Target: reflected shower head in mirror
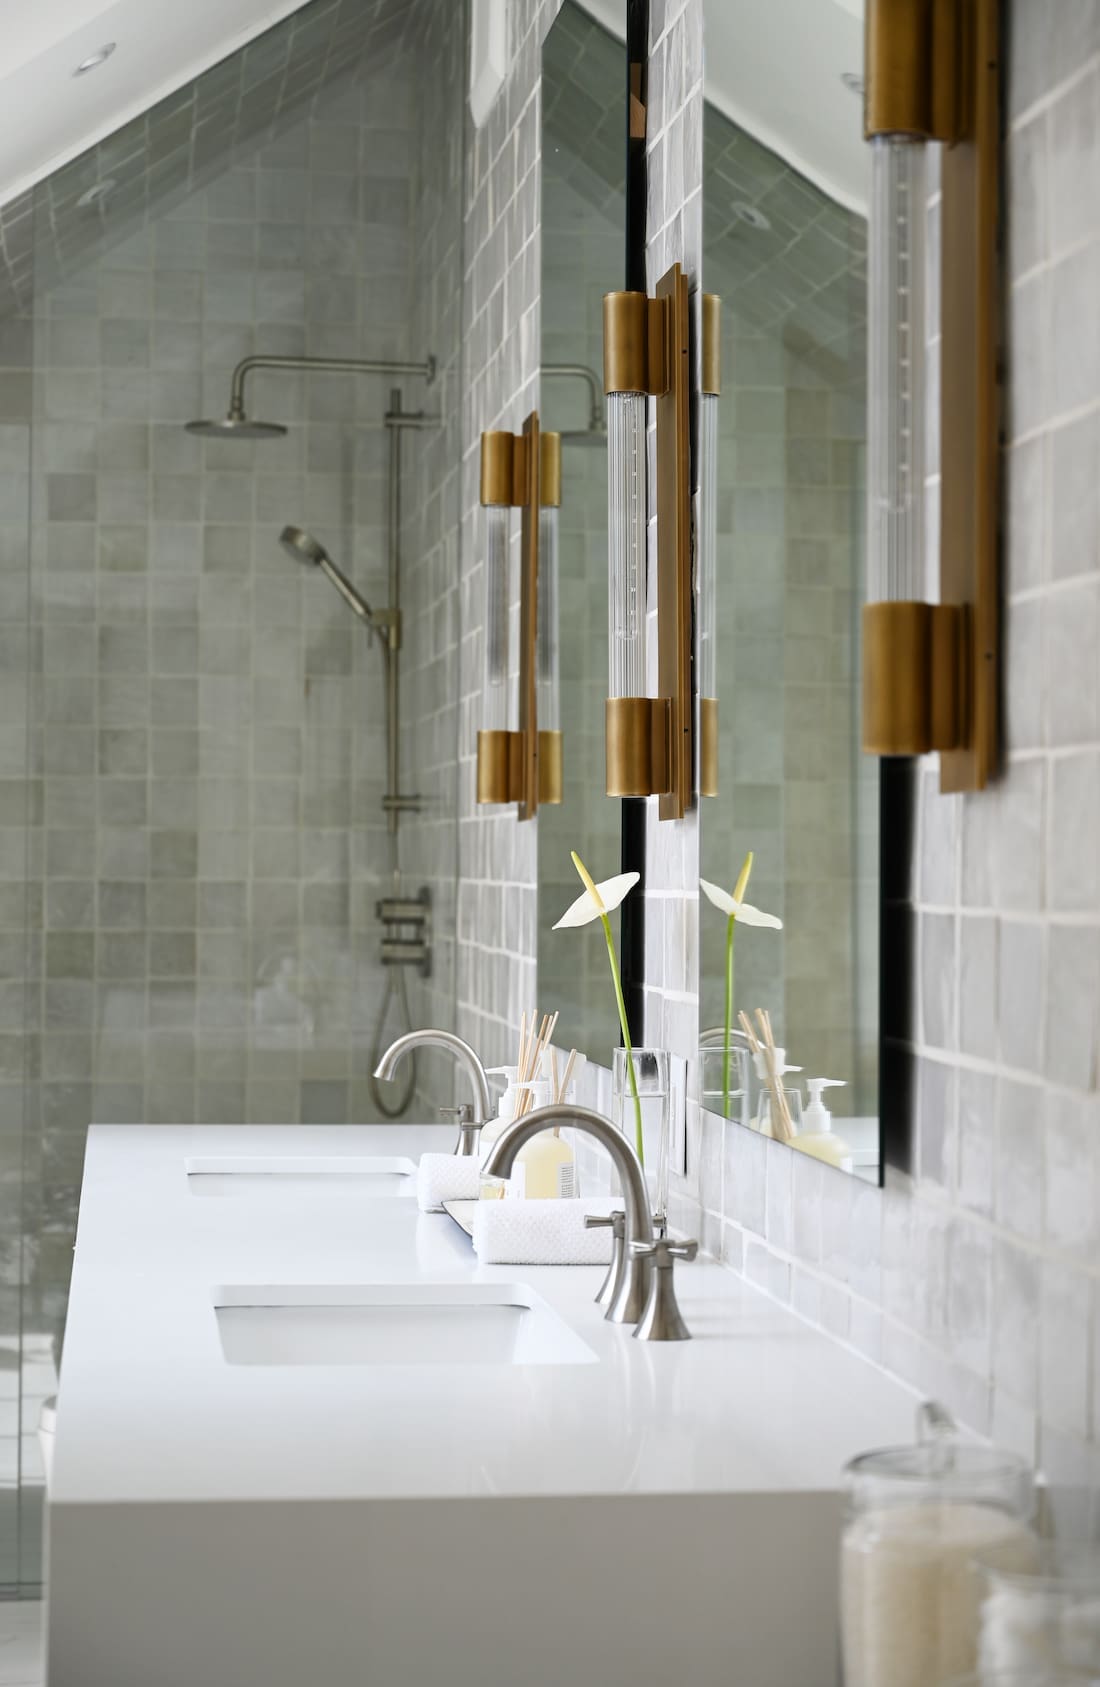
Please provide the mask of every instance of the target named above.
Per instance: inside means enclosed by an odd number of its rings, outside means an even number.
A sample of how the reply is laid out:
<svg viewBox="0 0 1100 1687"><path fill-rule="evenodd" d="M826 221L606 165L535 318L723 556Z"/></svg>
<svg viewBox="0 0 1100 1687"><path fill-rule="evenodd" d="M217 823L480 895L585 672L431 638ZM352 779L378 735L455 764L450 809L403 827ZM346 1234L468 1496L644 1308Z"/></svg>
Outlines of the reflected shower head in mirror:
<svg viewBox="0 0 1100 1687"><path fill-rule="evenodd" d="M584 430L562 431L560 436L563 445L606 449L607 443L607 427L602 423L599 427L592 426Z"/></svg>
<svg viewBox="0 0 1100 1687"><path fill-rule="evenodd" d="M224 418L191 420L185 424L186 431L197 436L208 438L246 440L259 440L281 438L287 434L287 428L280 424L252 420L242 413L238 414L231 413Z"/></svg>
<svg viewBox="0 0 1100 1687"><path fill-rule="evenodd" d="M588 387L589 417L587 426L583 429L560 430L561 443L575 446L607 448L607 430L601 382L595 371L584 364L560 363L544 363L540 371L544 377L560 380L580 380Z"/></svg>
<svg viewBox="0 0 1100 1687"><path fill-rule="evenodd" d="M294 561L319 568L354 613L371 628L375 622L369 606L352 584L335 564L323 546L311 534L293 525L287 525L280 534L280 542L284 550Z"/></svg>

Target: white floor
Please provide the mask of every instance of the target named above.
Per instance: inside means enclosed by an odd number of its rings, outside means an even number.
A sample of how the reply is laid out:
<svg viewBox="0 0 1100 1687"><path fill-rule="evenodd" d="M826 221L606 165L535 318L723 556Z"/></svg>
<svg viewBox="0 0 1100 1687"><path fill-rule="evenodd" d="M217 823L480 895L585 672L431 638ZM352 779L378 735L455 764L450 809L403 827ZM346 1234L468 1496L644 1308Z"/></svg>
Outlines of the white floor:
<svg viewBox="0 0 1100 1687"><path fill-rule="evenodd" d="M40 1602L27 1602L0 1601L0 1687L42 1687L42 1606Z"/></svg>

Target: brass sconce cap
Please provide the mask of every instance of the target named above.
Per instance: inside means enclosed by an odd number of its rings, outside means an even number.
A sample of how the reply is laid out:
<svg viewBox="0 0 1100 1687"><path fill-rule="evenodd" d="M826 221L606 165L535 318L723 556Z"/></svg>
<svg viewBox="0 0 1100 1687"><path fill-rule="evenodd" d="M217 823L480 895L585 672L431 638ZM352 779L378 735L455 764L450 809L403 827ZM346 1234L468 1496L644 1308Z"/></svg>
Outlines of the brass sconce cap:
<svg viewBox="0 0 1100 1687"><path fill-rule="evenodd" d="M555 805L562 803L563 789L563 734L559 731L541 730L538 735L539 743L539 805Z"/></svg>
<svg viewBox="0 0 1100 1687"><path fill-rule="evenodd" d="M543 431L540 435L540 503L542 507L558 507L561 503L561 436L559 432Z"/></svg>
<svg viewBox="0 0 1100 1687"><path fill-rule="evenodd" d="M929 604L907 600L901 602L877 602L864 605L862 613L863 657L862 733L864 751L875 755L921 755L932 748L929 691L931 619Z"/></svg>
<svg viewBox="0 0 1100 1687"><path fill-rule="evenodd" d="M509 506L513 504L515 435L506 431L488 431L481 434L480 503L485 506Z"/></svg>
<svg viewBox="0 0 1100 1687"><path fill-rule="evenodd" d="M864 662L863 705L863 748L876 755L916 755L957 748L963 740L969 682L966 635L968 620L965 609L956 605L933 605L919 601L891 601L864 604L862 615Z"/></svg>
<svg viewBox="0 0 1100 1687"><path fill-rule="evenodd" d="M865 29L865 139L887 136L954 141L965 128L967 117L961 73L966 9L945 0L868 0Z"/></svg>
<svg viewBox="0 0 1100 1687"><path fill-rule="evenodd" d="M648 298L644 293L620 291L606 294L603 301L604 321L604 393L643 393L649 391L648 368Z"/></svg>
<svg viewBox="0 0 1100 1687"><path fill-rule="evenodd" d="M507 730L480 730L477 735L477 803L482 804L502 804L523 800L523 736L518 732Z"/></svg>
<svg viewBox="0 0 1100 1687"><path fill-rule="evenodd" d="M626 797L659 795L669 790L670 742L670 706L668 698L626 697L605 700L606 795L614 797Z"/></svg>
<svg viewBox="0 0 1100 1687"><path fill-rule="evenodd" d="M721 392L721 297L713 293L704 293L702 297L702 393L719 396Z"/></svg>

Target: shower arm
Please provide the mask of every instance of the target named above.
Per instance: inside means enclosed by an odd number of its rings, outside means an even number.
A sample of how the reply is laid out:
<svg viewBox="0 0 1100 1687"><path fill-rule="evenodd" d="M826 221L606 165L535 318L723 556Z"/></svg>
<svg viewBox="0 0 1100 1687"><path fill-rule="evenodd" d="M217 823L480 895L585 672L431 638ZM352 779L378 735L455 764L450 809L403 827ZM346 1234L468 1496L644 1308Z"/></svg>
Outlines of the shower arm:
<svg viewBox="0 0 1100 1687"><path fill-rule="evenodd" d="M588 425L589 431L596 432L602 431L604 425L603 402L600 380L594 371L586 365L553 363L541 365L541 374L552 377L584 379L589 389L590 412Z"/></svg>
<svg viewBox="0 0 1100 1687"><path fill-rule="evenodd" d="M241 360L233 371L229 412L230 419L238 421L245 419L244 390L246 378L256 369L266 369L320 373L349 373L363 375L413 375L422 377L431 385L436 373L436 359L430 356L425 362L374 360L266 354L257 354Z"/></svg>

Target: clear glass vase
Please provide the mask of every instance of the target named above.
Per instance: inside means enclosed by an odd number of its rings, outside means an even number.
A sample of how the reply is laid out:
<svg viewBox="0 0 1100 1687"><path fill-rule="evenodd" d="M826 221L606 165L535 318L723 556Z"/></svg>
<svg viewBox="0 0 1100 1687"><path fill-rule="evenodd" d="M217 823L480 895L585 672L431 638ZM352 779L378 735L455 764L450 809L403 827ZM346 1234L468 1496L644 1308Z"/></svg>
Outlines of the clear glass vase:
<svg viewBox="0 0 1100 1687"><path fill-rule="evenodd" d="M701 1073L701 1103L704 1108L728 1120L747 1126L751 1123L751 1066L748 1050L735 1043L730 1046L728 1070L724 1045L704 1045L699 1050Z"/></svg>
<svg viewBox="0 0 1100 1687"><path fill-rule="evenodd" d="M782 1092L786 1103L786 1115L782 1118L776 1094L766 1084L759 1091L754 1127L760 1134L782 1141L787 1141L797 1135L801 1129L803 1117L803 1104L800 1089L784 1087Z"/></svg>
<svg viewBox="0 0 1100 1687"><path fill-rule="evenodd" d="M634 1049L630 1055L637 1092L637 1104L630 1080L627 1051L619 1047L613 1054L613 1119L637 1150L640 1119L642 1160L650 1193L655 1221L663 1227L667 1222L670 1160L670 1116L669 1057L667 1051L643 1048Z"/></svg>

